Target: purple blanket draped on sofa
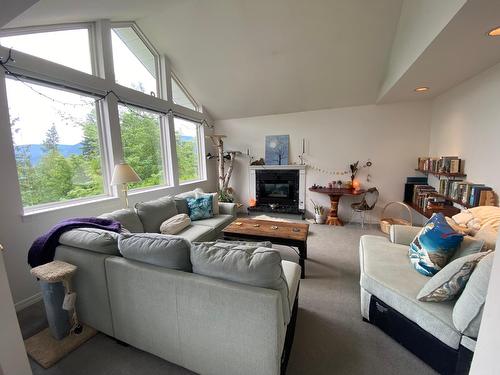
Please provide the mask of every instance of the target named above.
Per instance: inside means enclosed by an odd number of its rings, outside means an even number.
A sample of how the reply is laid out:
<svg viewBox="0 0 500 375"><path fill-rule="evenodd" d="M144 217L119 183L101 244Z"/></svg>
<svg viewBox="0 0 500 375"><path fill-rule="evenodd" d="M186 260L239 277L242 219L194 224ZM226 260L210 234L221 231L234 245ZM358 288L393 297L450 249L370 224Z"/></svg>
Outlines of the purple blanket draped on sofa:
<svg viewBox="0 0 500 375"><path fill-rule="evenodd" d="M75 218L61 221L45 234L36 239L33 243L28 254L28 262L31 267L36 267L53 261L55 254L55 250L59 243L59 239L60 235L67 231L77 228L81 228L85 227L90 228L96 228L115 232L119 233L121 229L121 225L118 221L92 217L87 218Z"/></svg>

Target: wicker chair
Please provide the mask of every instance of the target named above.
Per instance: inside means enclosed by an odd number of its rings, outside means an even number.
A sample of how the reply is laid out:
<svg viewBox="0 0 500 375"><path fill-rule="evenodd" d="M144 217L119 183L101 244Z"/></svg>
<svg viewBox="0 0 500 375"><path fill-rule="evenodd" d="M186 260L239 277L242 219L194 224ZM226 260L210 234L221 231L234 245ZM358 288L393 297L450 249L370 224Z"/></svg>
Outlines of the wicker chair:
<svg viewBox="0 0 500 375"><path fill-rule="evenodd" d="M360 214L361 218L361 227L364 228L364 224L365 220L366 212L373 210L378 200L379 196L379 192L377 188L373 187L368 189L363 196L363 199L359 202L351 204L352 211L350 223L356 213Z"/></svg>

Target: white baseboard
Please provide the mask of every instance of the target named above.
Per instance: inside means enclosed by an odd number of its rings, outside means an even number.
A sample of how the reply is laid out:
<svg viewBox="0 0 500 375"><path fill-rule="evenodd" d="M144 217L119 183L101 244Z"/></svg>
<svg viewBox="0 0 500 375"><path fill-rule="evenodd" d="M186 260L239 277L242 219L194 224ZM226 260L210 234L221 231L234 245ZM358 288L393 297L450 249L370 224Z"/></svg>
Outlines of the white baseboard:
<svg viewBox="0 0 500 375"><path fill-rule="evenodd" d="M42 293L38 293L34 295L27 298L16 303L15 304L15 308L16 312L18 312L42 300Z"/></svg>

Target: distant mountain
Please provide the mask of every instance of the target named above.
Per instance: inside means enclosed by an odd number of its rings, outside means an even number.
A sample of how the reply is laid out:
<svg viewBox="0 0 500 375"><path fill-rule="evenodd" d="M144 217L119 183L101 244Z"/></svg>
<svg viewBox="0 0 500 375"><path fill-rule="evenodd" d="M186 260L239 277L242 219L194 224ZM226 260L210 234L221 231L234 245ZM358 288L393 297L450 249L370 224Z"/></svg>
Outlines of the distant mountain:
<svg viewBox="0 0 500 375"><path fill-rule="evenodd" d="M28 145L16 146L16 154L23 148L28 147L29 152L31 156L31 162L33 165L37 165L45 153L44 146L40 144L30 144ZM82 155L82 143L77 144L71 145L59 144L58 147L59 152L65 157L68 157L72 155Z"/></svg>
<svg viewBox="0 0 500 375"><path fill-rule="evenodd" d="M194 137L193 136L181 135L181 137L180 138L182 142L190 142L194 141Z"/></svg>

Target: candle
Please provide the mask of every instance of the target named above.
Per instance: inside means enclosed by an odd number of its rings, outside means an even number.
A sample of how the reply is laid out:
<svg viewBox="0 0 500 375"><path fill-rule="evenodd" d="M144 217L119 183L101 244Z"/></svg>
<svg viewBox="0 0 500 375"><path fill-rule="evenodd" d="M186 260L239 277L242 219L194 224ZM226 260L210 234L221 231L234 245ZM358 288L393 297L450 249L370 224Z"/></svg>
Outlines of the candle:
<svg viewBox="0 0 500 375"><path fill-rule="evenodd" d="M302 154L306 153L305 152L305 140L303 137L302 142Z"/></svg>
<svg viewBox="0 0 500 375"><path fill-rule="evenodd" d="M249 156L250 155L249 150L247 147L247 156Z"/></svg>

